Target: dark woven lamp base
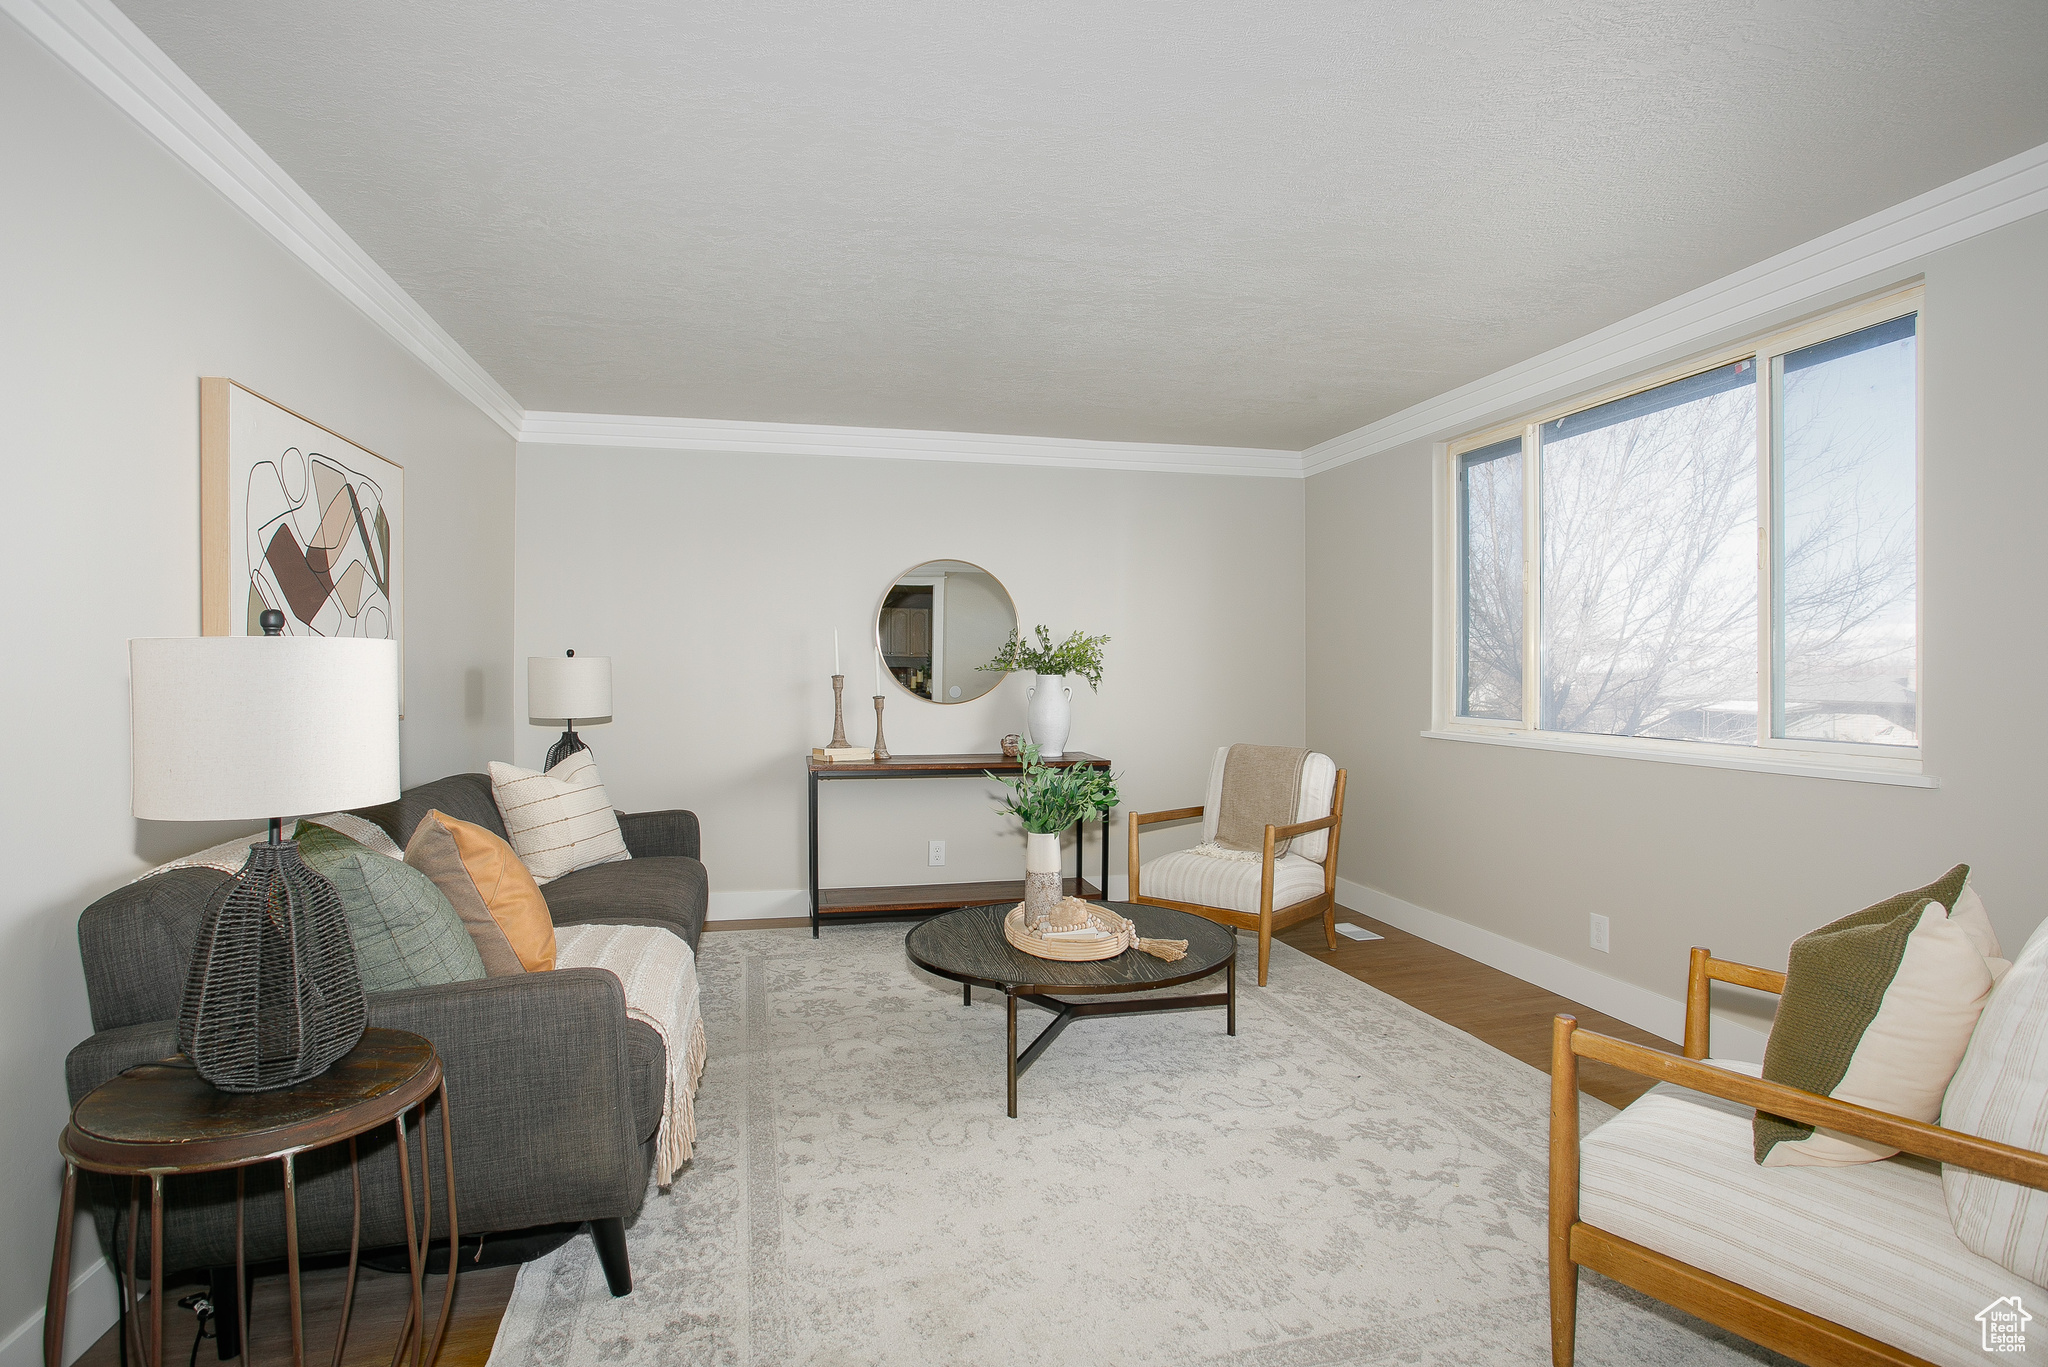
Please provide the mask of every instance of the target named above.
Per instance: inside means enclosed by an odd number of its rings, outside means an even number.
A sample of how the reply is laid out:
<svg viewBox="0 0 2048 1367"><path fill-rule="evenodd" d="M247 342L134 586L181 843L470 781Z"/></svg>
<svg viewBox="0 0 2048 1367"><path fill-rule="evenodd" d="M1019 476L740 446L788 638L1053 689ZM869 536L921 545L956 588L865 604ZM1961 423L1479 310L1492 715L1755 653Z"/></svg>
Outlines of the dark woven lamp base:
<svg viewBox="0 0 2048 1367"><path fill-rule="evenodd" d="M589 748L572 728L567 730L547 752L543 766L543 771L550 770L569 756L580 751L587 751Z"/></svg>
<svg viewBox="0 0 2048 1367"><path fill-rule="evenodd" d="M239 876L216 893L205 913L180 1012L177 1041L203 1078L225 1092L259 1092L291 1086L319 1075L358 1044L366 1026L366 1003L343 905L331 882L302 862L295 841L254 844Z"/></svg>

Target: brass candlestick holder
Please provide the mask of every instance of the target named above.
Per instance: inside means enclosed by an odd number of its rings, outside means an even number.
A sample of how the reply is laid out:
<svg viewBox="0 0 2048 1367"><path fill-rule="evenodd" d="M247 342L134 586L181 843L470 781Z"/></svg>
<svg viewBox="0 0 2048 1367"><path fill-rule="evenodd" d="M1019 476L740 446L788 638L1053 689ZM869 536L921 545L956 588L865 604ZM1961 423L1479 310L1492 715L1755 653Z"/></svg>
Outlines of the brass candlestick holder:
<svg viewBox="0 0 2048 1367"><path fill-rule="evenodd" d="M876 727L873 751L873 758L879 762L891 758L885 744L883 730L884 695L877 694L873 699L876 717Z"/></svg>
<svg viewBox="0 0 2048 1367"><path fill-rule="evenodd" d="M851 748L844 732L843 713L843 697L844 675L836 673L831 677L834 694L834 724L832 737L828 744L828 748L840 749Z"/></svg>

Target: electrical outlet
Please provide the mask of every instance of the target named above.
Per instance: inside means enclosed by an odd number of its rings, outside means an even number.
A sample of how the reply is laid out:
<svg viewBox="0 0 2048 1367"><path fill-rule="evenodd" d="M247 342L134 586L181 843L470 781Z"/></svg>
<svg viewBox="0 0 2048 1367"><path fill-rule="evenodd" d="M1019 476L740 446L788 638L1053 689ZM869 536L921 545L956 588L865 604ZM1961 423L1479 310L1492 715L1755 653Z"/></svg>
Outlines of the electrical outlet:
<svg viewBox="0 0 2048 1367"><path fill-rule="evenodd" d="M1602 952L1610 952L1610 925L1608 916L1595 913L1590 915L1590 944L1593 949Z"/></svg>
<svg viewBox="0 0 2048 1367"><path fill-rule="evenodd" d="M946 864L946 845L944 840L934 840L929 842L928 865L934 867L940 867Z"/></svg>

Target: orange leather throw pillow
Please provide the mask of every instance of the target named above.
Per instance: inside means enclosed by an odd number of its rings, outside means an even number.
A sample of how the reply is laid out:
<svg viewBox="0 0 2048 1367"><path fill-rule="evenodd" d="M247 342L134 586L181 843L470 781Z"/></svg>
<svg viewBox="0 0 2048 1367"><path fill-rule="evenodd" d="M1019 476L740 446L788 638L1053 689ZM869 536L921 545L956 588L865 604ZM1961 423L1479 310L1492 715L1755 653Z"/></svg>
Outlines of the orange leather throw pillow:
<svg viewBox="0 0 2048 1367"><path fill-rule="evenodd" d="M501 976L555 968L556 944L551 917L544 896L530 873L507 842L486 828L432 810L417 826L405 851L405 862L426 875L452 903L474 941L488 976Z"/></svg>

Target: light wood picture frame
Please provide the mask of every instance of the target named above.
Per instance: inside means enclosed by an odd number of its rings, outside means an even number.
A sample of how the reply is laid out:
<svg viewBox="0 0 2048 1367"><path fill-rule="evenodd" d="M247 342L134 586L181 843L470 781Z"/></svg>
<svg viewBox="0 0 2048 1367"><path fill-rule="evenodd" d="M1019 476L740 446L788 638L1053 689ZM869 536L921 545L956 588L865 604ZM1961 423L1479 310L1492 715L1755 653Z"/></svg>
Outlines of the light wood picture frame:
<svg viewBox="0 0 2048 1367"><path fill-rule="evenodd" d="M403 467L229 378L209 377L200 380L201 566L201 635L260 635L259 613L272 607L284 613L286 634L391 639L399 642L403 680Z"/></svg>

